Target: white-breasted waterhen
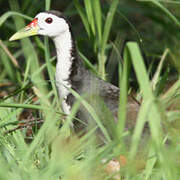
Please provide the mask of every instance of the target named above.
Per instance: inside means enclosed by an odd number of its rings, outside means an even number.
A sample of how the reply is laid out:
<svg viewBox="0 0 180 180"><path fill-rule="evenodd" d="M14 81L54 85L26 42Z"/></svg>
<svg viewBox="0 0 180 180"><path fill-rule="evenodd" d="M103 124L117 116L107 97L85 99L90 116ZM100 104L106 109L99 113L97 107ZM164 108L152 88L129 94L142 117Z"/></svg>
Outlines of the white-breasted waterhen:
<svg viewBox="0 0 180 180"><path fill-rule="evenodd" d="M53 11L47 11L37 14L33 21L23 29L14 34L10 39L10 41L19 39L35 35L41 35L50 37L54 42L57 54L56 75L55 73L56 84L58 89L59 95L62 100L62 105L63 111L67 114L69 114L72 106L75 101L74 97L68 89L71 88L81 95L84 94L88 95L89 99L95 99L91 101L93 106L100 118L107 118L107 114L106 110L108 110L108 114L110 114L116 119L117 117L119 97L119 88L113 85L98 78L85 68L81 59L78 55L72 33L71 26L69 22L63 14L58 11L51 10ZM126 127L132 128L135 124L137 113L139 108L139 104L132 98L128 96L127 111L127 116L128 122ZM90 115L82 106L77 114L79 119L84 120L89 122Z"/></svg>

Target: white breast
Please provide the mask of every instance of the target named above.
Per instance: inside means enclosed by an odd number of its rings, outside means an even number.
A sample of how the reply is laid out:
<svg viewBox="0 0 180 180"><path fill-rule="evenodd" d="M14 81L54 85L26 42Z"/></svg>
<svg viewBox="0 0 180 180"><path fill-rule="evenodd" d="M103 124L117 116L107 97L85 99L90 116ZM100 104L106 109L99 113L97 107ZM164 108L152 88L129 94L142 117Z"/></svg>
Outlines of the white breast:
<svg viewBox="0 0 180 180"><path fill-rule="evenodd" d="M60 99L62 100L62 105L63 111L67 114L71 113L70 112L71 107L69 105L68 106L66 102L67 96L68 96L70 92L69 93L69 88L71 88L71 85L68 80L69 78L70 73L70 69L64 67L70 67L70 63L68 64L67 62L63 64L58 62L56 68L56 83L58 90Z"/></svg>

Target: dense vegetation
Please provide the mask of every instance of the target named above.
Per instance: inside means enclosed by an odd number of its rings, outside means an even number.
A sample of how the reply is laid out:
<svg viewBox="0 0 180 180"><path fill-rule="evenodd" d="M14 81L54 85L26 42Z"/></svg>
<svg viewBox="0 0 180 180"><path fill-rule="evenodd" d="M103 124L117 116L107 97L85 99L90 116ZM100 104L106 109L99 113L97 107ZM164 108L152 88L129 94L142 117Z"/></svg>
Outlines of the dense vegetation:
<svg viewBox="0 0 180 180"><path fill-rule="evenodd" d="M180 69L180 3L176 1L139 0L135 1L129 0L99 0L47 1L28 0L24 1L18 0L0 0L1 13L0 20L0 110L0 179L24 180L29 179L105 179L129 179L146 180L151 179L176 180L180 179L180 122L180 81L179 77ZM8 41L11 35L23 27L39 12L51 9L61 10L70 19L81 58L84 60L84 64L94 73L101 78L120 86L119 117L116 127L112 126L113 138L109 133L108 129L104 126L92 107L77 94L73 92L78 101L74 104L71 115L66 116L61 110L54 80L56 57L54 46L48 38L36 37L28 38L13 42ZM100 145L94 132L99 127L95 127L84 134L74 133L69 129L69 125L74 118L81 101L105 134L106 140L104 145ZM130 132L124 128L127 120L126 113L127 94L131 94L140 104L140 108L135 128ZM143 130L148 124L150 132L144 141Z"/></svg>

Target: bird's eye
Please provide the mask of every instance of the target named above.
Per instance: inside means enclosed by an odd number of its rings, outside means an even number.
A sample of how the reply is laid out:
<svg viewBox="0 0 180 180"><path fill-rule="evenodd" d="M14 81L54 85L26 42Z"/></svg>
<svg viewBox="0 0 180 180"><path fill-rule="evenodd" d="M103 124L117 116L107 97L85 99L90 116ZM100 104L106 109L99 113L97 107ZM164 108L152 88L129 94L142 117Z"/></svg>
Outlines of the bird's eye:
<svg viewBox="0 0 180 180"><path fill-rule="evenodd" d="M49 17L49 19L48 17L45 21L46 23L51 24L53 21L53 19Z"/></svg>

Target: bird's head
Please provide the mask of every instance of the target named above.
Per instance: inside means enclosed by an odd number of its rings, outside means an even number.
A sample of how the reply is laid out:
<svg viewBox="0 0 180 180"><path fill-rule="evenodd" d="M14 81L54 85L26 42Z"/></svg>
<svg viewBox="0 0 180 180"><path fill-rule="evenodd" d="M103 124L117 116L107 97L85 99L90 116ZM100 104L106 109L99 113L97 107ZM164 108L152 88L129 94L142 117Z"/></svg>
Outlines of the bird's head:
<svg viewBox="0 0 180 180"><path fill-rule="evenodd" d="M62 34L68 30L70 29L69 24L65 17L59 12L57 11L45 11L47 12L42 12L36 15L33 21L30 23L25 27L14 34L10 39L10 41L20 39L31 36L36 35L42 35L54 38Z"/></svg>

